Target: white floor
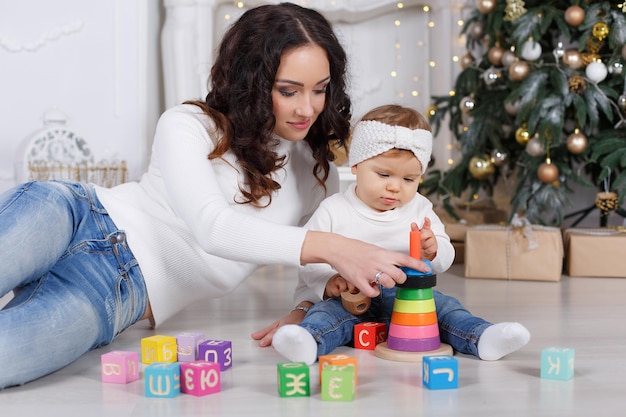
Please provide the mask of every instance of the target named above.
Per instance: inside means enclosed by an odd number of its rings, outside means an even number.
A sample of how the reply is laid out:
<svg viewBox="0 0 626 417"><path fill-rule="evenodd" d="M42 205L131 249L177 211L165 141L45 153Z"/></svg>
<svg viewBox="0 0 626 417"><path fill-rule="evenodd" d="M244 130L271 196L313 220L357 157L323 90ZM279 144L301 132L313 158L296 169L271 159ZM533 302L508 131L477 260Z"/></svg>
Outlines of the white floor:
<svg viewBox="0 0 626 417"><path fill-rule="evenodd" d="M142 322L129 329L110 346L91 352L63 370L23 386L0 391L0 416L160 416L431 416L551 416L624 416L626 403L626 279L578 278L564 276L560 282L533 282L465 279L461 265L456 265L447 273L439 275L437 289L457 297L473 312L491 321L521 321L532 333L531 342L523 349L497 362L485 362L463 355L455 355L459 361L459 389L432 391L422 387L420 365L379 359L372 352L344 347L337 350L358 358L359 375L356 400L349 402L321 401L318 383L312 383L312 396L304 398L281 398L277 391L276 363L284 360L271 348L259 348L249 336L251 332L267 325L290 308L295 271L283 268L268 268L258 273L227 298L193 305L155 332ZM222 373L222 392L200 398L183 394L173 399L157 399L144 396L144 379L125 385L105 384L100 381L100 355L111 350L140 350L140 339L155 334L175 335L184 331L202 331L210 338L232 340L234 367ZM553 346L575 348L575 377L568 381L540 379L540 356L542 349ZM317 365L311 367L312 381L317 381ZM28 360L28 352L24 352L24 360Z"/></svg>

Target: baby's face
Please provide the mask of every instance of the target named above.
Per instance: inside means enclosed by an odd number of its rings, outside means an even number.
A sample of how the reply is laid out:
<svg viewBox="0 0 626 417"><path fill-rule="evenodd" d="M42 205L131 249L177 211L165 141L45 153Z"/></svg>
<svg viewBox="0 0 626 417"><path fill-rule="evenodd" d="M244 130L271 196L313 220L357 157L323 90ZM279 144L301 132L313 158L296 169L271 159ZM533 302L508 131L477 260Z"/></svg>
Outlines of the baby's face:
<svg viewBox="0 0 626 417"><path fill-rule="evenodd" d="M421 177L422 169L421 164L415 155L409 151L393 149L384 153L364 161L352 167L352 173L356 175L356 194L363 202L375 210L382 211L391 210L404 205L411 201L416 195Z"/></svg>

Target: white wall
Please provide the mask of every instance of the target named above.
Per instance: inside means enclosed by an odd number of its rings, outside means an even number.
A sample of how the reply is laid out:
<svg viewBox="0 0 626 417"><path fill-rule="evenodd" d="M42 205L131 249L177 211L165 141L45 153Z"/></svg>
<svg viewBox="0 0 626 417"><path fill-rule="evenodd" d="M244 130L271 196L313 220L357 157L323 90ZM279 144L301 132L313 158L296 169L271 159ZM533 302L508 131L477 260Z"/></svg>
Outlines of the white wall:
<svg viewBox="0 0 626 417"><path fill-rule="evenodd" d="M138 179L147 162L156 119L163 109L186 99L203 97L214 47L226 26L242 12L231 0L162 0L110 0L92 1L70 0L0 0L0 192L17 183L14 167L19 147L43 126L43 114L55 106L67 115L70 127L88 141L96 160L116 157L129 163L129 179ZM425 111L431 94L446 94L458 71L458 65L451 61L452 54L463 47L457 41L459 28L453 24L460 17L461 3L455 0L406 0L404 10L398 9L396 0L295 0L300 4L316 8L333 20L350 56L355 118L374 105L394 101ZM451 152L445 134L438 136L435 152L436 160L444 164ZM161 82L161 49L164 45L166 82ZM262 2L251 0L244 3L249 6ZM430 12L422 11L425 4L430 5ZM390 76L391 70L399 72L396 78ZM436 61L436 68L429 67L430 61ZM163 92L168 101L160 100Z"/></svg>
<svg viewBox="0 0 626 417"><path fill-rule="evenodd" d="M160 2L153 0L0 0L0 192L15 184L14 162L19 145L43 126L43 115L48 109L56 107L65 113L69 120L68 124L88 141L96 159L117 157L128 161L130 179L135 179L144 169L156 120L162 108L162 99L159 40L161 12Z"/></svg>

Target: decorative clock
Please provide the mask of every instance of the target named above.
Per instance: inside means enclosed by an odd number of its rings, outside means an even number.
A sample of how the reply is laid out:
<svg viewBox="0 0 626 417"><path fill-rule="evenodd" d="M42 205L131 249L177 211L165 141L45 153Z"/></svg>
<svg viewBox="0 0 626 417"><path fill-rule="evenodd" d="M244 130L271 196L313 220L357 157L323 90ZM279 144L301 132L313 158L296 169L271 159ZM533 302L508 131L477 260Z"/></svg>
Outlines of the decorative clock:
<svg viewBox="0 0 626 417"><path fill-rule="evenodd" d="M67 118L63 112L57 109L51 109L44 114L44 127L26 139L18 150L16 169L16 178L19 183L30 180L66 179L84 182L90 182L109 187L125 182L127 169L125 160L121 162L100 161L95 165L94 156L86 140L79 134L67 125Z"/></svg>

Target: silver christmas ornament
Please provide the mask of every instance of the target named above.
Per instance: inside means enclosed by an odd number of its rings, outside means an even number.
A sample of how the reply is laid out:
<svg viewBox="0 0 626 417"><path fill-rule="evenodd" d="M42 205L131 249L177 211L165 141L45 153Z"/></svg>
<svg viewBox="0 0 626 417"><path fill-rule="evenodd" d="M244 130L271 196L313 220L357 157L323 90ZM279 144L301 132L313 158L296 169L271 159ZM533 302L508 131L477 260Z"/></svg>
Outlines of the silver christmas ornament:
<svg viewBox="0 0 626 417"><path fill-rule="evenodd" d="M515 62L516 58L515 54L511 51L510 50L504 52L501 58L501 64L506 68L510 67L514 62Z"/></svg>
<svg viewBox="0 0 626 417"><path fill-rule="evenodd" d="M506 160L508 155L504 152L497 149L493 149L491 153L491 160L494 165L498 167L502 165Z"/></svg>
<svg viewBox="0 0 626 417"><path fill-rule="evenodd" d="M626 94L622 94L618 97L617 102L617 104L619 108L623 111L626 111Z"/></svg>
<svg viewBox="0 0 626 417"><path fill-rule="evenodd" d="M534 157L539 157L545 154L545 149L543 144L536 135L535 137L531 138L527 143L525 149L528 154Z"/></svg>
<svg viewBox="0 0 626 417"><path fill-rule="evenodd" d="M483 73L483 79L486 85L492 85L496 82L501 78L501 72L492 67L488 69Z"/></svg>
<svg viewBox="0 0 626 417"><path fill-rule="evenodd" d="M563 57L565 50L562 42L558 42L556 47L553 52L556 58L559 59Z"/></svg>
<svg viewBox="0 0 626 417"><path fill-rule="evenodd" d="M622 74L623 70L623 65L622 63L618 61L613 61L608 68L609 73L618 75Z"/></svg>
<svg viewBox="0 0 626 417"><path fill-rule="evenodd" d="M460 100L460 110L464 113L468 113L472 111L475 107L475 103L474 99L468 96L465 97Z"/></svg>
<svg viewBox="0 0 626 417"><path fill-rule="evenodd" d="M513 102L506 101L504 104L504 108L507 113L512 116L517 115L521 107L521 100L517 100Z"/></svg>
<svg viewBox="0 0 626 417"><path fill-rule="evenodd" d="M526 42L522 45L521 55L525 60L530 61L534 61L541 57L542 52L542 48L540 44L531 39Z"/></svg>

